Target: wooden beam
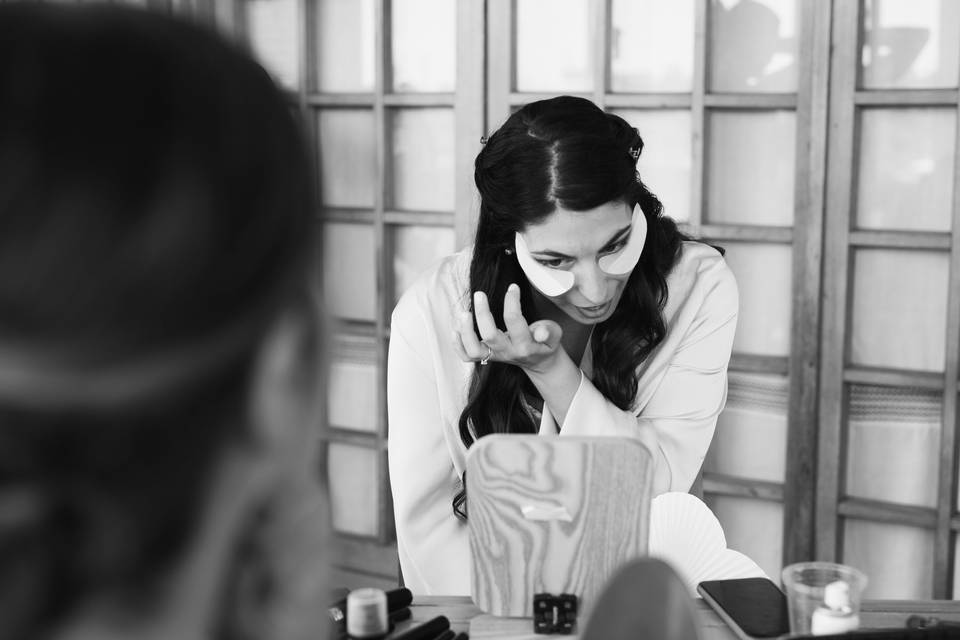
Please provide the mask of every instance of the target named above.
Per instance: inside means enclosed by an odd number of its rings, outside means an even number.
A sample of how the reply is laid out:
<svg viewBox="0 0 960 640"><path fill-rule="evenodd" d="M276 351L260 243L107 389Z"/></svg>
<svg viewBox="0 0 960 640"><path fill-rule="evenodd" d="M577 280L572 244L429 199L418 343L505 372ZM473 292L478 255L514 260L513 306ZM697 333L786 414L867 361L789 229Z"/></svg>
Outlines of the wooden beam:
<svg viewBox="0 0 960 640"><path fill-rule="evenodd" d="M931 529L937 526L937 514L935 510L930 508L897 504L862 498L847 497L838 502L837 511L842 517L894 524L921 527Z"/></svg>
<svg viewBox="0 0 960 640"><path fill-rule="evenodd" d="M705 157L705 142L707 135L707 120L705 108L705 97L708 87L708 38L707 34L708 26L709 0L695 0L694 27L694 48L691 105L691 169L689 225L697 228L705 218L706 198L708 176Z"/></svg>
<svg viewBox="0 0 960 640"><path fill-rule="evenodd" d="M704 98L705 106L709 108L739 109L760 110L782 109L795 110L799 104L797 94L713 94L707 93Z"/></svg>
<svg viewBox="0 0 960 640"><path fill-rule="evenodd" d="M753 373L774 374L787 377L789 369L788 358L784 356L772 356L749 354L733 353L729 365L730 370L735 371L741 371Z"/></svg>
<svg viewBox="0 0 960 640"><path fill-rule="evenodd" d="M387 434L386 385L387 345L386 330L392 308L392 245L385 229L384 214L393 193L393 174L391 146L392 132L384 96L392 87L392 49L391 44L392 0L375 0L375 43L374 106L375 173L377 188L374 195L374 219L373 223L376 284L376 363L379 380L375 395L378 410L377 447L385 446ZM388 473L385 465L378 458L376 485L378 493L377 516L377 538L382 543L387 543L393 515L390 509Z"/></svg>
<svg viewBox="0 0 960 640"><path fill-rule="evenodd" d="M459 211L455 214L451 212L421 211L402 211L388 210L384 212L384 222L389 225L409 225L443 227L456 227L461 217L470 219L469 213ZM472 179L472 172L470 176Z"/></svg>
<svg viewBox="0 0 960 640"><path fill-rule="evenodd" d="M875 367L858 366L846 368L843 374L843 380L848 383L897 387L912 387L933 390L944 390L944 375L940 373L921 371L912 371Z"/></svg>
<svg viewBox="0 0 960 640"><path fill-rule="evenodd" d="M825 200L829 81L831 8L829 2L800 3L800 51L808 53L800 57L797 102L795 209L792 262L792 314L789 379L787 450L785 477L789 479L784 488L784 522L783 565L814 558L817 451L818 377L820 368L821 290L822 248Z"/></svg>
<svg viewBox="0 0 960 640"><path fill-rule="evenodd" d="M590 4L590 36L592 56L591 60L593 75L593 102L602 109L607 109L606 98L609 86L610 52L609 48L610 38L610 26L611 0L593 0Z"/></svg>
<svg viewBox="0 0 960 640"><path fill-rule="evenodd" d="M613 93L605 95L604 100L608 108L625 109L683 109L688 111L691 107L692 99L690 94L680 93L658 93L640 94Z"/></svg>
<svg viewBox="0 0 960 640"><path fill-rule="evenodd" d="M958 91L954 89L904 90L898 89L890 90L859 90L855 92L854 97L855 104L859 106L956 106L958 99Z"/></svg>
<svg viewBox="0 0 960 640"><path fill-rule="evenodd" d="M486 92L487 104L485 132L490 133L501 125L510 114L510 108L513 103L511 98L515 85L515 67L514 60L516 48L516 31L513 19L513 0L487 0L487 83Z"/></svg>
<svg viewBox="0 0 960 640"><path fill-rule="evenodd" d="M549 92L535 91L525 92L511 91L508 96L508 103L509 107L519 107L531 102L556 97L559 92ZM590 100L594 100L594 92L588 92L572 91L560 90L560 94L584 98Z"/></svg>
<svg viewBox="0 0 960 640"><path fill-rule="evenodd" d="M946 232L899 231L885 230L856 230L849 233L850 246L857 246L883 248L906 249L941 250L945 251L951 249L952 241L951 234Z"/></svg>
<svg viewBox="0 0 960 640"><path fill-rule="evenodd" d="M794 231L792 227L781 227L750 225L708 225L699 225L688 223L679 223L679 227L681 231L695 237L704 239L721 241L726 240L735 241L792 244L794 236Z"/></svg>
<svg viewBox="0 0 960 640"><path fill-rule="evenodd" d="M847 302L849 278L848 236L853 197L855 114L853 95L857 80L860 56L859 39L860 2L834 2L831 29L832 56L830 77L828 165L822 272L824 276L822 292L821 351L818 405L818 421L814 559L831 561L839 559L841 531L838 526L837 503L840 494L844 451L845 393L844 374L847 326Z"/></svg>
<svg viewBox="0 0 960 640"><path fill-rule="evenodd" d="M779 502L784 501L784 485L780 483L750 479L710 472L703 472L703 493Z"/></svg>
<svg viewBox="0 0 960 640"><path fill-rule="evenodd" d="M479 208L479 200L474 181L474 161L481 148L480 140L486 132L486 104L485 100L486 80L486 0L459 0L456 4L457 44L457 70L454 106L456 123L455 152L455 209L453 219L455 234L455 247L460 248L473 242Z"/></svg>
<svg viewBox="0 0 960 640"><path fill-rule="evenodd" d="M457 93L440 92L396 93L388 93L384 95L384 105L391 107L453 107L457 105L457 98L460 91L459 82L464 81L469 81L470 77L459 75L462 56L458 54L458 70L457 77L458 89ZM458 3L458 14L461 12L459 8L461 4L469 6L471 2L475 2L479 0L469 0L465 3ZM458 40L458 53L461 45ZM477 62L475 59L469 62Z"/></svg>
<svg viewBox="0 0 960 640"><path fill-rule="evenodd" d="M955 547L953 534L950 527L957 507L958 490L957 483L958 459L958 402L957 387L960 382L960 125L955 125L953 170L953 202L945 350L944 392L939 462L937 504L937 524L935 532L933 590L934 598L947 598L956 597L954 590ZM960 113L960 92L954 91L954 105Z"/></svg>

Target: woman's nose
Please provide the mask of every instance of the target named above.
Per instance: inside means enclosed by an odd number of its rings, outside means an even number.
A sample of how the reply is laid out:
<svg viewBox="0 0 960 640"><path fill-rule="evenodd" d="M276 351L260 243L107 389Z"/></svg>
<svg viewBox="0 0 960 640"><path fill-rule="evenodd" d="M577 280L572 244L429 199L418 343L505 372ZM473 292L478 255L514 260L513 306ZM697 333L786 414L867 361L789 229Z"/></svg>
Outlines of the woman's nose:
<svg viewBox="0 0 960 640"><path fill-rule="evenodd" d="M607 276L600 270L598 264L594 264L583 267L577 275L577 285L579 293L591 304L597 305L606 302L606 280Z"/></svg>

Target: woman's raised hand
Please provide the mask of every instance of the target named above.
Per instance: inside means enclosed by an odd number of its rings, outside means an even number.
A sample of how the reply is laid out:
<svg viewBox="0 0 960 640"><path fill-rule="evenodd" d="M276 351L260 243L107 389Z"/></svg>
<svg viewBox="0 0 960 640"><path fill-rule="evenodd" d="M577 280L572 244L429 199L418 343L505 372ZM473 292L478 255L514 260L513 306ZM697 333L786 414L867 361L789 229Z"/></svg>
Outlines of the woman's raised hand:
<svg viewBox="0 0 960 640"><path fill-rule="evenodd" d="M453 346L463 361L479 361L482 365L492 361L509 363L534 372L542 372L550 366L559 352L562 330L556 322L549 320L541 320L528 324L522 313L519 287L512 283L508 288L504 298L504 323L506 331L500 331L490 310L486 295L482 292L475 292L473 300L474 312L480 334L479 339L474 330L470 311L460 312L454 319Z"/></svg>

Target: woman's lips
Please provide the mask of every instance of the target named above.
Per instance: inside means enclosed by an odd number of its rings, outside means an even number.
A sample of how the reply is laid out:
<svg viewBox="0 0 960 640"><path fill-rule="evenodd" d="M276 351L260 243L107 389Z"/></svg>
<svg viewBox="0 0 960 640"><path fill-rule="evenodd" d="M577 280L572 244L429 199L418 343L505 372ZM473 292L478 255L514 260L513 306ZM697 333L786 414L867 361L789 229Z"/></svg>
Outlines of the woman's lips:
<svg viewBox="0 0 960 640"><path fill-rule="evenodd" d="M599 316L606 312L610 304L609 300L608 302L603 304L587 307L577 306L578 310L585 315L593 317Z"/></svg>

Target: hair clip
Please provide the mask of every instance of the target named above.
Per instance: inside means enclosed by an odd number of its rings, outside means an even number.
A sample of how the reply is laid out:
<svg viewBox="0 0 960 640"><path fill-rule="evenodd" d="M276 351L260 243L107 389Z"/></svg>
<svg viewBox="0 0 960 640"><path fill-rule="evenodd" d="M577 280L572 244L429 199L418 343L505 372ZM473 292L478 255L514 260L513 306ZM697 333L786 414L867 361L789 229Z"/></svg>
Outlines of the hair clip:
<svg viewBox="0 0 960 640"><path fill-rule="evenodd" d="M632 147L628 150L629 155L633 158L634 162L638 160L640 156L642 147L641 145L637 145Z"/></svg>
<svg viewBox="0 0 960 640"><path fill-rule="evenodd" d="M481 145L485 145L488 141L488 137L487 135L483 135L482 137L481 135L480 141Z"/></svg>
<svg viewBox="0 0 960 640"><path fill-rule="evenodd" d="M505 254L509 256L509 255L513 255L514 251L510 248L505 248L504 251Z"/></svg>

